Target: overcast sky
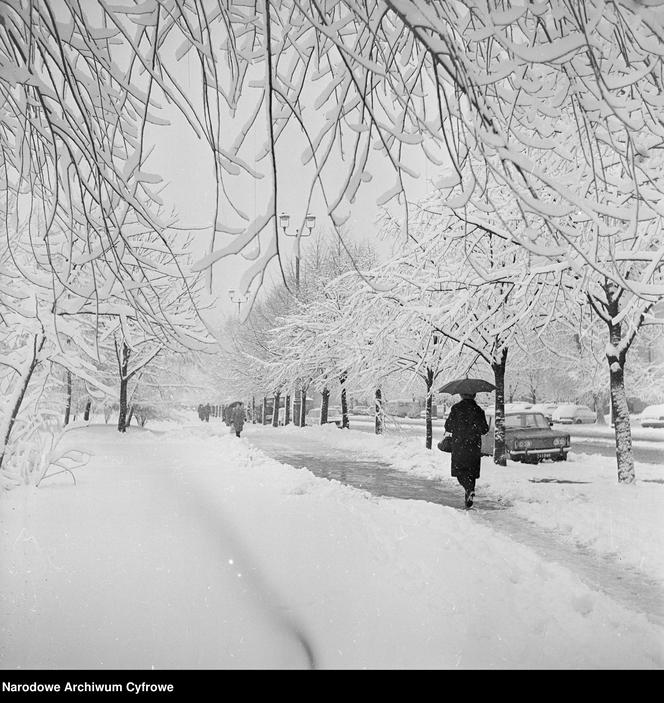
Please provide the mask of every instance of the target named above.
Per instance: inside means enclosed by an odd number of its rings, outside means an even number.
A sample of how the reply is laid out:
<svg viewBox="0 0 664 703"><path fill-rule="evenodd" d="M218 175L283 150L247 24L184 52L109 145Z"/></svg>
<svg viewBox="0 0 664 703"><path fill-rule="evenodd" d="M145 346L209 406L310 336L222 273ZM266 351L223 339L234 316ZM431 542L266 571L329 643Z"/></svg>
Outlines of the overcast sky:
<svg viewBox="0 0 664 703"><path fill-rule="evenodd" d="M172 122L171 126L155 128L157 146L148 164L150 170L159 174L167 184L161 198L179 213L180 226L192 226L197 242L197 250L203 257L209 250L215 195L213 170L209 147L195 136L182 116L166 109L167 115ZM304 219L311 171L302 165L303 138L295 129L281 138L282 149L278 155L278 211L291 214L290 232L294 232ZM379 210L375 200L393 185L395 177L389 166L380 163L376 154L372 170L373 180L359 189L356 203L344 203L350 214L344 229L345 235L357 240L375 239L377 229L375 220ZM250 263L239 255L216 262L213 271L213 285L223 314L236 313L237 307L229 300L228 289L237 289L239 278ZM264 213L271 180L267 160L250 164L267 176L260 181L244 180L243 190L234 194L241 202L243 210L250 219ZM333 229L320 193L315 192L310 212L318 219L312 237L302 240L303 253L316 235ZM430 162L422 157L419 170L421 177L417 183L406 177L411 197L421 197L426 193L430 179L435 177ZM197 78L196 64L185 57L178 64L182 84L190 91L196 90ZM227 119L222 122L223 141L228 145L245 122L245 116L241 115L234 120ZM284 267L295 260L295 238L280 236L280 248L286 258ZM214 248L219 249L232 240L233 236L217 233ZM278 266L273 262L267 280L277 281ZM232 218L227 209L222 211L220 219L226 223ZM259 153L264 144L254 142L250 146ZM336 198L336 190L330 188L328 197ZM383 242L375 242L380 249L389 246ZM249 93L247 105L251 105L253 96ZM332 175L328 169L328 184ZM264 139L262 133L255 139Z"/></svg>

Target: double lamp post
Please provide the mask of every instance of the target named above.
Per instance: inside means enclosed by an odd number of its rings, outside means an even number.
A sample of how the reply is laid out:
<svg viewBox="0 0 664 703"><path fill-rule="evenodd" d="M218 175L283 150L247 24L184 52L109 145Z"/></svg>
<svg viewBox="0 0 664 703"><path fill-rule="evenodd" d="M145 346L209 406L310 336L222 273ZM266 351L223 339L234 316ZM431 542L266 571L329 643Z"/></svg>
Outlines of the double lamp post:
<svg viewBox="0 0 664 703"><path fill-rule="evenodd" d="M290 222L290 215L286 213L282 213L279 217L279 223L285 236L296 237L296 248L295 279L296 291L299 291L300 281L301 238L310 236L315 225L316 219L315 215L306 215L304 222L306 230L302 229L297 229L293 232L289 232L288 229ZM240 313L242 304L247 302L249 296L233 289L228 291L230 300L238 306L238 316Z"/></svg>
<svg viewBox="0 0 664 703"><path fill-rule="evenodd" d="M279 218L279 223L285 236L296 237L295 285L297 294L300 288L300 275L301 241L302 237L310 236L315 225L316 219L314 215L306 215L304 221L304 227L296 230L292 233L288 231L290 220L290 215L286 213L282 213ZM304 426L305 422L306 406L306 389L302 389L293 404L293 417L297 426ZM286 396L286 402L287 406L286 413L287 417L290 403L290 396ZM275 409L276 414L279 409Z"/></svg>
<svg viewBox="0 0 664 703"><path fill-rule="evenodd" d="M290 223L290 215L286 213L282 213L279 218L279 223L285 236L296 237L296 259L295 278L296 290L299 290L300 280L300 260L301 256L300 243L302 237L310 236L315 225L316 219L314 215L306 215L304 223L307 230L305 233L304 228L300 229L296 229L294 233L288 232L288 228Z"/></svg>
<svg viewBox="0 0 664 703"><path fill-rule="evenodd" d="M306 215L304 221L304 227L289 233L288 229L290 222L290 215L286 213L282 213L279 217L279 224L282 229L285 236L296 237L295 281L296 293L299 292L300 284L301 238L310 236L317 220L314 215ZM306 390L303 389L300 394L300 398L296 398L293 409L293 415L297 425L304 426L306 407ZM240 313L241 305L247 301L249 296L245 294L242 294L235 290L228 290L230 300L238 306L238 316ZM279 412L278 403L278 393L275 397L275 406L273 409L273 418L275 419ZM286 404L290 405L290 397L286 396Z"/></svg>

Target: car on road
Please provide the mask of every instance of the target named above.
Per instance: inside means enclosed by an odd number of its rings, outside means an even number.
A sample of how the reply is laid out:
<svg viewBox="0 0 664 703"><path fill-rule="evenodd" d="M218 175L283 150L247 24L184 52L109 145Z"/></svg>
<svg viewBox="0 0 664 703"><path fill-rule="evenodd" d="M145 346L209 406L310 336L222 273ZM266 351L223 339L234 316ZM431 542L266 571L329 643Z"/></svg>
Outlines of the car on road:
<svg viewBox="0 0 664 703"><path fill-rule="evenodd" d="M352 409L352 414L357 415L368 416L372 414L372 410L369 406L363 405L357 405Z"/></svg>
<svg viewBox="0 0 664 703"><path fill-rule="evenodd" d="M531 409L533 406L533 404L525 401L517 401L513 402L509 402L505 403L505 412L512 411L517 411Z"/></svg>
<svg viewBox="0 0 664 703"><path fill-rule="evenodd" d="M537 412L541 412L550 421L552 422L553 414L558 408L558 403L541 403L532 405L530 409Z"/></svg>
<svg viewBox="0 0 664 703"><path fill-rule="evenodd" d="M342 426L342 412L340 406L328 406L327 424L336 424L338 428ZM306 415L306 424L311 426L320 425L320 416L321 408L317 407L310 410Z"/></svg>
<svg viewBox="0 0 664 703"><path fill-rule="evenodd" d="M640 423L642 427L648 427L659 428L664 427L664 404L647 406L641 413L639 417Z"/></svg>
<svg viewBox="0 0 664 703"><path fill-rule="evenodd" d="M575 404L563 404L558 406L552 415L552 420L555 423L570 424L596 423L596 413L587 406Z"/></svg>
<svg viewBox="0 0 664 703"><path fill-rule="evenodd" d="M536 464L546 459L557 461L565 461L570 448L570 434L552 429L548 420L542 413L529 410L511 410L505 412L505 440L509 459L525 463ZM486 416L490 431L482 437L482 454L488 456L493 455L495 426L493 412L487 412Z"/></svg>

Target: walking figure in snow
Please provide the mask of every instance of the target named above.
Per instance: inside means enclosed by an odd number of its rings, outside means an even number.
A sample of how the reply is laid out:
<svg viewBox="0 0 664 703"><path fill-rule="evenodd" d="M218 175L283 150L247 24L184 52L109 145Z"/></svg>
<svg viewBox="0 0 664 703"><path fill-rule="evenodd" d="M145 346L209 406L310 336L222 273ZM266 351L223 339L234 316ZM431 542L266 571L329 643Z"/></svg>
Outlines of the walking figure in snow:
<svg viewBox="0 0 664 703"><path fill-rule="evenodd" d="M456 478L465 490L465 506L469 508L473 504L475 493L476 479L480 477L481 454L481 438L489 429L484 411L475 401L475 394L461 394L462 400L452 406L450 413L445 423L445 430L452 434L451 475Z"/></svg>
<svg viewBox="0 0 664 703"><path fill-rule="evenodd" d="M240 437L244 424L245 420L245 410L243 404L236 404L232 411L231 419L233 428L237 437Z"/></svg>

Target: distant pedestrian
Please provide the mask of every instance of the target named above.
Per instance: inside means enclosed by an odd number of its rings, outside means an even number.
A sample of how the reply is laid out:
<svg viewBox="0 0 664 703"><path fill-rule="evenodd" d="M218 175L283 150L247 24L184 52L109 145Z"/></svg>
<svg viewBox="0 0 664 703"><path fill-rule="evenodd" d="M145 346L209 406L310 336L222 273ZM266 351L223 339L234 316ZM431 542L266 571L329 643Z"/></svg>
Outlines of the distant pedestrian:
<svg viewBox="0 0 664 703"><path fill-rule="evenodd" d="M199 404L198 407L198 415L200 420L203 421L204 419L204 406L203 404Z"/></svg>
<svg viewBox="0 0 664 703"><path fill-rule="evenodd" d="M461 394L462 400L451 407L449 415L445 423L445 431L452 433L451 475L456 478L465 490L465 507L471 507L474 502L476 482L480 475L481 455L481 438L489 429L484 411L475 401L475 394Z"/></svg>
<svg viewBox="0 0 664 703"><path fill-rule="evenodd" d="M209 422L210 415L211 411L211 408L209 404L204 405L204 421Z"/></svg>
<svg viewBox="0 0 664 703"><path fill-rule="evenodd" d="M236 437L240 437L244 425L245 419L245 410L243 404L239 403L233 408L231 418L232 422L232 426L235 431Z"/></svg>
<svg viewBox="0 0 664 703"><path fill-rule="evenodd" d="M229 427L231 432L233 431L233 424L232 419L233 411L236 405L225 405L223 411L223 421L226 426Z"/></svg>

